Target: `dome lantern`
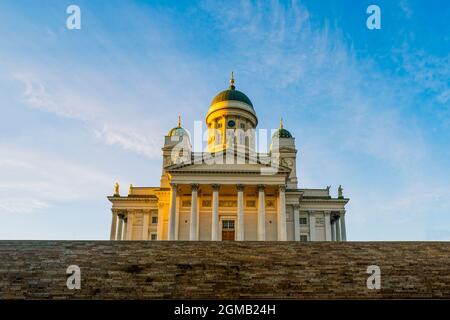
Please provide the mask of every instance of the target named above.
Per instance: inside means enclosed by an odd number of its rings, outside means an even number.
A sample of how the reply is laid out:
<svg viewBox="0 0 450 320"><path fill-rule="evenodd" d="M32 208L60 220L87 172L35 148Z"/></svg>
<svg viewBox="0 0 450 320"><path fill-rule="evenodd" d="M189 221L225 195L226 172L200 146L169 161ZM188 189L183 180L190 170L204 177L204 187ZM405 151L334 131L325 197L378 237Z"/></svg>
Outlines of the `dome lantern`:
<svg viewBox="0 0 450 320"><path fill-rule="evenodd" d="M245 144L249 148L253 148L254 144L254 133L248 130L257 128L258 120L252 102L244 93L236 89L235 83L234 72L231 72L231 76L229 82L229 87L225 90L217 94L212 101L205 119L208 129L213 129L208 134L208 151L216 151L226 149L232 145L231 140L227 142L227 130L234 130L240 134L237 130L245 132L249 132L247 137L238 138L237 142Z"/></svg>

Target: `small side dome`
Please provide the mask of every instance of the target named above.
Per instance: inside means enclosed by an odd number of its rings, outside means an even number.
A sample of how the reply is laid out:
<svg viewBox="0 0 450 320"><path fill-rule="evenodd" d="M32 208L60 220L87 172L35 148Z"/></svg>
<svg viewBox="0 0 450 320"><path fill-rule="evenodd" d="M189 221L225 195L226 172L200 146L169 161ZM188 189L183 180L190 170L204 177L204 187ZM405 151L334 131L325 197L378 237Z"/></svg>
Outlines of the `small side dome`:
<svg viewBox="0 0 450 320"><path fill-rule="evenodd" d="M178 119L178 123L177 127L172 128L168 133L167 135L170 137L176 137L189 136L187 131L183 128L181 126L181 119L179 115Z"/></svg>
<svg viewBox="0 0 450 320"><path fill-rule="evenodd" d="M292 137L291 133L287 130L282 128L279 128L272 136L272 138L292 138Z"/></svg>
<svg viewBox="0 0 450 320"><path fill-rule="evenodd" d="M175 136L187 136L188 134L186 130L184 128L180 127L175 127L169 131L168 136L172 137Z"/></svg>
<svg viewBox="0 0 450 320"><path fill-rule="evenodd" d="M274 138L292 138L292 134L287 130L283 128L283 126L282 119L280 119L280 127L277 131L276 130L272 136L272 140Z"/></svg>

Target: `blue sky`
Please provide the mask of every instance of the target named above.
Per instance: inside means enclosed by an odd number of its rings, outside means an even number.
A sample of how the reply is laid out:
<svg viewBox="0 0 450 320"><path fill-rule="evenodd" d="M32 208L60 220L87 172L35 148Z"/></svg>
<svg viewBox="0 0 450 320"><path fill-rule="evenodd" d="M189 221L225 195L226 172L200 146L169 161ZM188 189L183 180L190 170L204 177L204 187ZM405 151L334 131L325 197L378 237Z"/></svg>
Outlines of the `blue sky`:
<svg viewBox="0 0 450 320"><path fill-rule="evenodd" d="M158 186L161 167L160 149L166 132L176 124L178 114L182 114L183 126L192 131L194 120L203 120L212 97L227 86L230 71L234 69L237 87L250 97L258 115L260 128L277 128L279 116L283 116L285 126L296 138L300 187L316 188L331 185L334 196L339 183L343 185L345 195L351 198L346 219L349 240L450 240L450 2L445 0L415 1L345 1L247 2L84 1L42 1L2 0L0 9L0 239L108 239L110 224L110 205L105 196L112 193L116 179L121 185ZM382 29L371 31L366 28L366 9L371 3L381 7ZM81 7L82 30L68 30L66 9L72 3Z"/></svg>

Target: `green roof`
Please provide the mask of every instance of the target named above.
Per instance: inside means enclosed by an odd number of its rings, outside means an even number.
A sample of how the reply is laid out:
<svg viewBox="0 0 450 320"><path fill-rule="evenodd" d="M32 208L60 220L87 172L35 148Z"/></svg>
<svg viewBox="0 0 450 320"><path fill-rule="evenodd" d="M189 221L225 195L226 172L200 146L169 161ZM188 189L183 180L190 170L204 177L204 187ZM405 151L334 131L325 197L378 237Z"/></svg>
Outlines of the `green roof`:
<svg viewBox="0 0 450 320"><path fill-rule="evenodd" d="M168 136L188 136L188 134L186 130L184 128L180 127L175 127L169 131Z"/></svg>
<svg viewBox="0 0 450 320"><path fill-rule="evenodd" d="M235 101L239 101L248 104L253 110L253 105L250 99L242 92L238 90L234 89L234 86L230 86L230 89L226 90L223 91L217 94L211 103L211 105L223 101L228 101L232 100Z"/></svg>
<svg viewBox="0 0 450 320"><path fill-rule="evenodd" d="M279 128L272 136L272 138L276 137L281 138L292 138L292 137L291 133L287 130L283 128Z"/></svg>

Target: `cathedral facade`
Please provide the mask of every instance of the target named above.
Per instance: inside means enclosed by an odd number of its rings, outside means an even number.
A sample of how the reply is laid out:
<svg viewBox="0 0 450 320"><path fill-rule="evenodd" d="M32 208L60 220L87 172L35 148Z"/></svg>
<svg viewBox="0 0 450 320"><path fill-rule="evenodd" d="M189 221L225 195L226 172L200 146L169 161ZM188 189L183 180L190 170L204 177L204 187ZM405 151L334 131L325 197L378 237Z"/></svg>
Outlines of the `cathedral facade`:
<svg viewBox="0 0 450 320"><path fill-rule="evenodd" d="M253 104L247 96L235 88L233 76L229 88L216 95L211 104L205 119L207 130L207 152L193 152L188 132L179 123L166 134L162 152L162 173L159 187L130 187L127 195L121 195L117 182L113 196L107 196L112 205L111 240L176 240L223 241L227 240L248 241L346 241L345 206L349 200L343 196L342 187L339 186L337 199L330 196L330 186L323 189L298 188L296 164L298 155L294 136L284 128L282 122L271 138L270 150L266 153L256 152L255 144L258 120Z"/></svg>

